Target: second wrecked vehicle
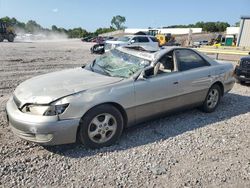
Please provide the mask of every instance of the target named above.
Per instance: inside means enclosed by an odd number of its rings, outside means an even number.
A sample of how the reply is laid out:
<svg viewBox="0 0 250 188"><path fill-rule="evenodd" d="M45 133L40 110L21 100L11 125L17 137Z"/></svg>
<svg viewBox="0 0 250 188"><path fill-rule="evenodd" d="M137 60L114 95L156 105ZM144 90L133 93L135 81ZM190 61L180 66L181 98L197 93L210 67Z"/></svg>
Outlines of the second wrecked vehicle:
<svg viewBox="0 0 250 188"><path fill-rule="evenodd" d="M108 51L117 47L121 46L132 45L149 46L153 48L158 48L159 46L158 40L155 37L146 35L128 35L126 36L120 37L115 40L109 40L105 41L105 51Z"/></svg>

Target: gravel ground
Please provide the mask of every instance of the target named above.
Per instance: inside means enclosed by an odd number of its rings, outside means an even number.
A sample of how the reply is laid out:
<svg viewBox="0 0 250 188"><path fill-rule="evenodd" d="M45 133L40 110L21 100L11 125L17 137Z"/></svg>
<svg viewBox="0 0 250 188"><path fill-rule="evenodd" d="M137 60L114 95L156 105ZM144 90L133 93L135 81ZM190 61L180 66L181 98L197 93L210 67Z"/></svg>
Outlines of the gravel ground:
<svg viewBox="0 0 250 188"><path fill-rule="evenodd" d="M94 55L89 54L90 44L74 40L61 42L19 43L0 43L0 50L0 172L0 187L134 187L250 187L250 86L236 84L232 91L224 97L216 112L209 114L205 114L195 109L151 121L125 130L118 144L110 147L96 150L88 150L81 146L75 144L51 147L45 147L24 141L13 135L5 119L4 107L8 98L19 83L33 76L53 71L80 66L94 59Z"/></svg>

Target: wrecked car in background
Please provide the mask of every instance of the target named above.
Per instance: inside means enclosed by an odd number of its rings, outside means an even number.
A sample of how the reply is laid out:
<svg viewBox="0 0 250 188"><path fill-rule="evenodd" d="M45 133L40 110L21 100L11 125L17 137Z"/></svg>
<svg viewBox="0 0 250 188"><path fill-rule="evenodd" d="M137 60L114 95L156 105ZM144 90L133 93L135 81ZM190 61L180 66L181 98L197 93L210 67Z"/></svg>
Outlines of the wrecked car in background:
<svg viewBox="0 0 250 188"><path fill-rule="evenodd" d="M98 38L94 41L97 43L93 45L90 49L91 53L96 54L101 54L105 53L105 41L108 40L113 40L113 37L99 37L100 40L97 40Z"/></svg>
<svg viewBox="0 0 250 188"><path fill-rule="evenodd" d="M105 51L108 51L115 48L120 46L131 45L131 44L135 45L146 46L150 46L156 48L160 47L159 46L159 43L157 39L155 37L146 35L128 35L119 38L115 40L109 40L105 41Z"/></svg>
<svg viewBox="0 0 250 188"><path fill-rule="evenodd" d="M122 134L124 128L159 116L172 111L181 110L185 108L198 107L205 112L213 112L217 107L222 97L231 90L234 85L235 81L233 77L234 69L232 63L219 63L200 53L191 49L175 47L170 47L154 52L143 51L144 48L138 47L137 49L127 46L114 49L97 58L89 64L80 68L70 69L38 76L21 83L15 90L12 97L8 101L6 105L6 110L10 125L14 133L21 138L38 143L49 145L56 145L76 142L78 139L85 147L98 148L114 144Z"/></svg>
<svg viewBox="0 0 250 188"><path fill-rule="evenodd" d="M96 43L98 44L94 44L90 49L91 53L96 54L101 54L105 53L105 49L104 48L105 44L103 43Z"/></svg>

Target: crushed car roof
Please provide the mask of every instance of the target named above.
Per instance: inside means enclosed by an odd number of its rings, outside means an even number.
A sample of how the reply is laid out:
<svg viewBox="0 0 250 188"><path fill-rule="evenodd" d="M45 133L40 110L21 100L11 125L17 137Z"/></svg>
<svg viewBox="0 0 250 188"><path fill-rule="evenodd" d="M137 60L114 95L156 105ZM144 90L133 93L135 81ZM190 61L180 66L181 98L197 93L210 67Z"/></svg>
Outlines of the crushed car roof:
<svg viewBox="0 0 250 188"><path fill-rule="evenodd" d="M151 61L153 61L157 59L162 55L170 51L174 49L179 48L181 47L171 47L159 48L158 50L154 50L151 48L149 48L153 50L146 49L148 48L145 46L122 46L117 48L118 50L123 52L126 53L133 55L137 57ZM135 48L138 47L137 49ZM142 49L139 48L141 47Z"/></svg>

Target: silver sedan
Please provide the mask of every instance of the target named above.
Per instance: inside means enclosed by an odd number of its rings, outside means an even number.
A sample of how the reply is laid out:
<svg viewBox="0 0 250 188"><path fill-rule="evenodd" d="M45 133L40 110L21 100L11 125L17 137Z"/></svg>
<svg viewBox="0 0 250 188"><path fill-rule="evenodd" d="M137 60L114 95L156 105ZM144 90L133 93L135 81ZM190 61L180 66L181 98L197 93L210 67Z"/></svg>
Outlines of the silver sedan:
<svg viewBox="0 0 250 188"><path fill-rule="evenodd" d="M35 142L48 145L56 145L76 142L78 140L87 147L93 148L97 148L110 145L117 141L121 134L124 128L154 118L158 117L173 111L183 110L185 108L199 107L205 112L213 112L219 104L222 96L231 90L235 82L233 75L234 69L231 63L220 63L192 49L172 47L153 52L144 51L140 48L119 47L97 58L89 64L83 67L51 73L35 77L24 82L19 85L14 92L13 96L8 100L6 107L7 114L11 128L15 134L24 139Z"/></svg>

